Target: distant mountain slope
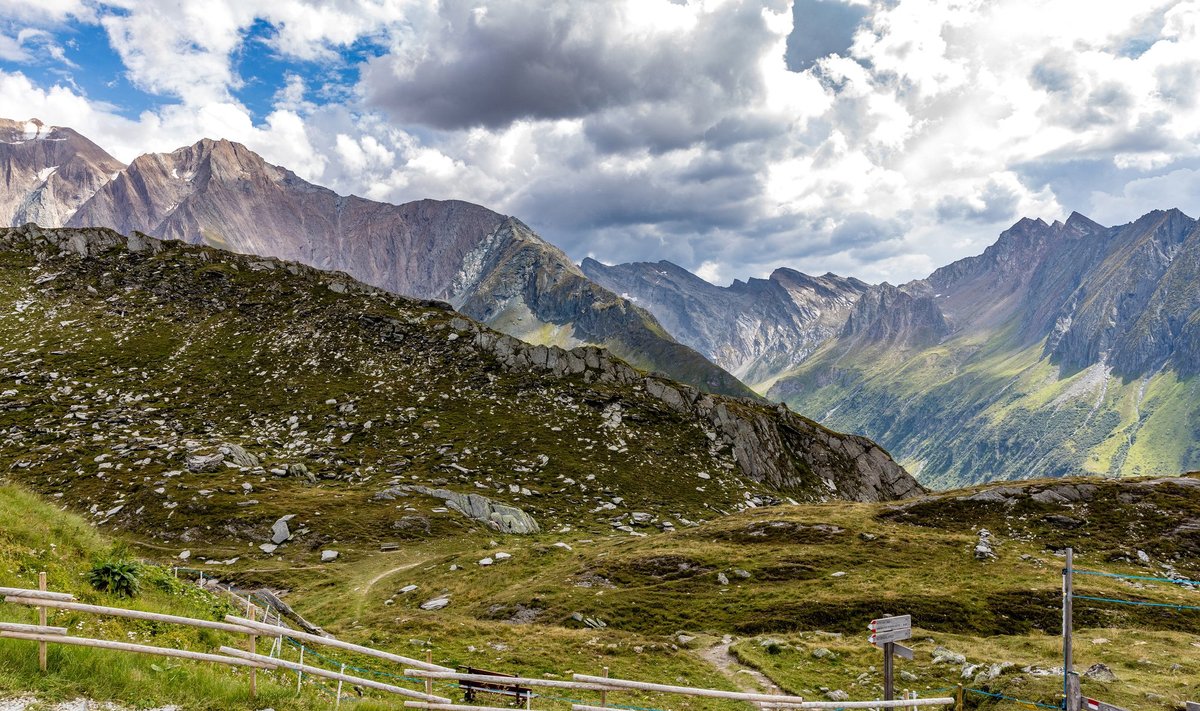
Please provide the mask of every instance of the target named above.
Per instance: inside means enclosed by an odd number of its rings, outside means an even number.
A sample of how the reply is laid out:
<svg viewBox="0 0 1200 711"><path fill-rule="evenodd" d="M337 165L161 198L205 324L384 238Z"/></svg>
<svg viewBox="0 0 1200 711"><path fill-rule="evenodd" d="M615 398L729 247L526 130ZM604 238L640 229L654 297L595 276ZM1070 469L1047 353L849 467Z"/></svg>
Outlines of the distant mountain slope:
<svg viewBox="0 0 1200 711"><path fill-rule="evenodd" d="M605 532L632 511L647 512L681 523L788 497L800 500L890 500L923 491L884 451L864 438L832 432L781 407L710 394L637 371L602 349L532 346L466 319L440 303L399 297L338 274L280 261L100 229L45 230L29 226L0 232L0 470L45 493L67 493L63 501L102 519L169 538L227 538L283 515L258 501L318 507L374 539L394 537L395 506L379 506L376 494L400 483L482 494L532 514L543 526L586 523ZM223 531L204 532L215 516L230 523Z"/></svg>
<svg viewBox="0 0 1200 711"><path fill-rule="evenodd" d="M1200 466L1200 236L1197 222L1176 210L1153 212L1130 224L1107 228L1075 213L1064 224L1022 219L982 254L937 270L929 278L900 286L879 285L860 298L842 331L772 389L769 394L840 429L862 432L888 446L928 484L940 486L998 479L1092 473L1119 475L1181 472Z"/></svg>
<svg viewBox="0 0 1200 711"><path fill-rule="evenodd" d="M675 341L648 313L588 281L565 255L519 222L467 202L423 200L399 206L343 195L302 180L289 170L270 164L241 144L207 139L169 153L140 155L127 168L71 129L43 127L39 122L1 122L0 160L6 161L8 180L0 199L5 225L35 222L43 226L107 226L122 232L140 231L157 237L205 244L237 252L281 257L321 268L343 270L371 284L402 294L450 301L472 317L487 320L508 333L536 343L564 345L598 344L644 369L658 371L708 391L751 397L754 392L699 354Z"/></svg>
<svg viewBox="0 0 1200 711"><path fill-rule="evenodd" d="M84 203L125 166L98 146L69 128L44 126L40 121L14 121L0 118L0 225L13 226L31 222L53 226L62 224Z"/></svg>
<svg viewBox="0 0 1200 711"><path fill-rule="evenodd" d="M108 226L127 232L136 230L162 238L201 243L241 253L267 255L346 272L366 282L397 293L449 301L464 313L532 343L563 345L599 344L642 368L658 371L713 392L752 396L740 382L670 336L646 312L587 281L566 255L516 220L467 202L423 200L398 206L335 193L302 180L289 170L269 164L244 146L226 141L204 140L168 154L143 154L70 219L70 226Z"/></svg>
<svg viewBox="0 0 1200 711"><path fill-rule="evenodd" d="M646 308L680 341L691 346L750 385L765 390L778 375L799 365L809 354L840 329L855 301L866 291L867 285L859 280L828 274L816 278L790 269L778 269L767 279L751 279L747 282L735 281L730 287L718 287L669 262L605 265L587 258L580 267L590 279Z"/></svg>

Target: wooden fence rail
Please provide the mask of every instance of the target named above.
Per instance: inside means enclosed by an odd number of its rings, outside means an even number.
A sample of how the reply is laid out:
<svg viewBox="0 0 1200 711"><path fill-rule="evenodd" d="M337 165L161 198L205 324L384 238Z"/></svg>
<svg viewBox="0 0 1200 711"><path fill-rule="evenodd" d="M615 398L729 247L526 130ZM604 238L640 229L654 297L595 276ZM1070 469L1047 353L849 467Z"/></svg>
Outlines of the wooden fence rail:
<svg viewBox="0 0 1200 711"><path fill-rule="evenodd" d="M5 601L10 603L90 613L105 616L112 616L182 625L246 635L258 635L257 631L244 626L215 621L198 619L172 615L64 601L11 596L6 596Z"/></svg>
<svg viewBox="0 0 1200 711"><path fill-rule="evenodd" d="M806 702L802 697L745 692L738 692L661 684L578 674L574 674L573 678L577 681L605 687L610 691L629 690L647 691L674 694L755 702L777 703L797 706Z"/></svg>
<svg viewBox="0 0 1200 711"><path fill-rule="evenodd" d="M407 708L425 709L432 711L514 711L513 707L494 707L447 703L434 703L418 701L407 701L403 703ZM615 711L610 708L605 711Z"/></svg>
<svg viewBox="0 0 1200 711"><path fill-rule="evenodd" d="M34 598L46 600L74 601L75 597L71 594L32 589L0 587L0 594L6 597L11 596L26 598Z"/></svg>
<svg viewBox="0 0 1200 711"><path fill-rule="evenodd" d="M357 653L423 670L449 672L455 671L442 666L339 640L333 637L326 637L279 626L266 624L232 615L226 615L225 620L230 623L258 630L261 635L274 637L285 636L300 641L306 641Z"/></svg>
<svg viewBox="0 0 1200 711"><path fill-rule="evenodd" d="M321 668L248 652L234 648L223 646L219 651L228 655L259 662L269 667L283 667L294 671L306 673L369 688L385 691L399 695L431 701L449 703L450 699L411 690L388 684L328 670Z"/></svg>
<svg viewBox="0 0 1200 711"><path fill-rule="evenodd" d="M7 638L41 642L108 649L112 650L211 662L235 666L242 666L256 668L269 668L268 666L257 662L220 655L168 648L96 639L73 637L62 635L31 634L15 632L0 631L0 638Z"/></svg>
<svg viewBox="0 0 1200 711"><path fill-rule="evenodd" d="M405 669L404 674L411 677L447 680L477 682L491 684L500 683L522 686L534 686L602 692L615 690L612 687L573 681L538 678L516 677L499 677L491 675L472 674L466 673L429 671L420 669Z"/></svg>
<svg viewBox="0 0 1200 711"><path fill-rule="evenodd" d="M69 631L63 627L55 627L43 625L33 625L14 623L0 622L0 631L34 634L55 635L64 635Z"/></svg>

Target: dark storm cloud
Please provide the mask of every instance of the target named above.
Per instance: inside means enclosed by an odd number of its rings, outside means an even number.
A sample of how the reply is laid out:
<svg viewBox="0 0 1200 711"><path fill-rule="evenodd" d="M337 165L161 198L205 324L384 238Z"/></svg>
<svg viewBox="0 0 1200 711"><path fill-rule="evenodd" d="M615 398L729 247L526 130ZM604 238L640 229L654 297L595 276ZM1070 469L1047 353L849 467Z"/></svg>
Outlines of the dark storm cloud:
<svg viewBox="0 0 1200 711"><path fill-rule="evenodd" d="M867 7L847 4L838 0L796 0L793 7L794 29L787 42L786 60L788 68L794 71L805 71L821 58L833 54L845 54L852 43L854 34L869 12Z"/></svg>
<svg viewBox="0 0 1200 711"><path fill-rule="evenodd" d="M752 220L758 209L757 198L762 189L755 176L733 162L715 158L709 163L701 163L696 167L719 168L723 175L712 174L707 181L683 179L679 173L691 170L691 165L678 172L601 173L597 172L575 176L571 181L548 181L530 186L525 194L529 197L519 205L521 214L537 215L541 225L557 234L569 235L591 230L611 228L633 228L652 225L661 233L694 234L741 226ZM568 236L560 246L573 253L575 245Z"/></svg>
<svg viewBox="0 0 1200 711"><path fill-rule="evenodd" d="M682 100L699 110L708 105L732 105L761 91L756 65L763 43L771 37L757 3L736 3L704 15L690 32L658 34L650 42L627 29L617 15L624 10L608 3L572 3L562 0L511 2L489 5L484 13L476 12L475 4L459 0L441 4L441 22L433 36L422 36L420 48L400 46L394 54L371 60L364 69L362 85L368 104L382 109L399 120L441 129L459 129L477 126L499 128L521 119L553 119L586 117L614 108ZM624 141L610 128L598 126L598 137L618 146Z"/></svg>

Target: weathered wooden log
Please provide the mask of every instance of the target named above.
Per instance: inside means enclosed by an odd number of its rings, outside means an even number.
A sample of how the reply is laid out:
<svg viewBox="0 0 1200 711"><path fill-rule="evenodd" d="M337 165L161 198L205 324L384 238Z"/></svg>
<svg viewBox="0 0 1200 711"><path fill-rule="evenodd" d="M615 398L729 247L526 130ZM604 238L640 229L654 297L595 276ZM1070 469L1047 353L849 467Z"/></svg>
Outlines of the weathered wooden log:
<svg viewBox="0 0 1200 711"><path fill-rule="evenodd" d="M755 702L771 702L798 705L805 703L803 697L743 692L737 692L660 684L578 674L574 674L575 680L607 687L608 690L628 689L714 698L721 698Z"/></svg>
<svg viewBox="0 0 1200 711"><path fill-rule="evenodd" d="M309 622L270 590L263 588L255 591L255 594L264 600L281 615L296 624L307 633L323 636L327 636L326 632L320 627Z"/></svg>

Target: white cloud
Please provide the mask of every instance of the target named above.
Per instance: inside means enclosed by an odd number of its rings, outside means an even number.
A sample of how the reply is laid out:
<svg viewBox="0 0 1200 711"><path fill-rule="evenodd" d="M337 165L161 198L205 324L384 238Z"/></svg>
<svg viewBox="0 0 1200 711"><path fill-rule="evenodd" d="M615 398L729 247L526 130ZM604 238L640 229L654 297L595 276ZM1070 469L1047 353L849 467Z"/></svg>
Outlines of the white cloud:
<svg viewBox="0 0 1200 711"><path fill-rule="evenodd" d="M138 0L115 0L119 13L64 0L37 5L0 0L15 24L0 32L0 61L23 62L39 34L73 21L103 22L135 85L173 99L131 120L65 86L36 85L17 69L0 73L0 103L82 131L126 161L141 152L169 150L207 136L240 141L308 179L376 199L463 198L521 217L577 258L590 253L605 262L669 258L712 277L761 276L782 265L896 281L922 275L943 262L979 251L1021 215L1060 218L1077 209L1103 221L1124 222L1153 207L1188 206L1200 155L1200 0L1080 4L1071 0L879 0L867 11L848 51L826 56L805 72L789 72L783 61L792 29L792 10L781 0L752 3L649 0L602 4L533 0L484 5L466 0L344 0L334 3L252 0L168 4ZM281 59L338 62L337 49L368 38L389 51L369 64L360 83L329 103L321 74L289 73L265 119L256 119L238 102L235 58L256 20L272 25L265 40ZM1080 191L1097 162L1110 164L1105 183Z"/></svg>

